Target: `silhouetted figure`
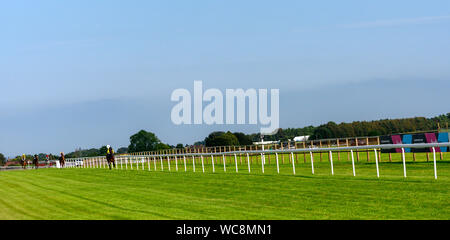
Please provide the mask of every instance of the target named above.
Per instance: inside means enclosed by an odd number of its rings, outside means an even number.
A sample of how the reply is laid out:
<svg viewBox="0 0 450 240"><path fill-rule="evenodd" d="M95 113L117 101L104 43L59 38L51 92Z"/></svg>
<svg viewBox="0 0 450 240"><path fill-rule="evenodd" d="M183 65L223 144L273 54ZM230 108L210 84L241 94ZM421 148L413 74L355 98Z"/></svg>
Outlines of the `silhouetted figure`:
<svg viewBox="0 0 450 240"><path fill-rule="evenodd" d="M35 154L33 159L33 163L35 167L35 169L38 169L39 162L39 158L38 155Z"/></svg>
<svg viewBox="0 0 450 240"><path fill-rule="evenodd" d="M109 145L107 145L107 152L106 156L110 171L111 170L113 165L114 169L116 167L115 164L114 152L113 148Z"/></svg>

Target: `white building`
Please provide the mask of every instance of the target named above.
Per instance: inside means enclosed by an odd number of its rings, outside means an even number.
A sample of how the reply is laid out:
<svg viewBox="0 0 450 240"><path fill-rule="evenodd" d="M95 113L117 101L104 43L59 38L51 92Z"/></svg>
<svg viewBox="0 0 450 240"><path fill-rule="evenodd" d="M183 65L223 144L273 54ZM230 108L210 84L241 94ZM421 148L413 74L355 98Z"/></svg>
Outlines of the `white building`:
<svg viewBox="0 0 450 240"><path fill-rule="evenodd" d="M298 142L308 141L310 137L310 135L306 135L308 136L298 136L294 137L293 141Z"/></svg>

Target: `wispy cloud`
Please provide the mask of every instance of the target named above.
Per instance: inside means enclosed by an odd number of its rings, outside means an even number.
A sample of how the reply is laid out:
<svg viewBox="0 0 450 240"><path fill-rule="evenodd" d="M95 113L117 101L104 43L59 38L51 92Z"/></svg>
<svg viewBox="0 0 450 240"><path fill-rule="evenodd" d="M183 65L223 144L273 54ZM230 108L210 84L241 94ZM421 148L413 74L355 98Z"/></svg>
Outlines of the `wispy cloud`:
<svg viewBox="0 0 450 240"><path fill-rule="evenodd" d="M362 28L383 27L398 26L416 24L421 24L439 22L443 21L450 20L450 15L448 16L433 16L423 17L411 18L395 19L383 20L379 20L349 24L340 25L340 27L347 28Z"/></svg>

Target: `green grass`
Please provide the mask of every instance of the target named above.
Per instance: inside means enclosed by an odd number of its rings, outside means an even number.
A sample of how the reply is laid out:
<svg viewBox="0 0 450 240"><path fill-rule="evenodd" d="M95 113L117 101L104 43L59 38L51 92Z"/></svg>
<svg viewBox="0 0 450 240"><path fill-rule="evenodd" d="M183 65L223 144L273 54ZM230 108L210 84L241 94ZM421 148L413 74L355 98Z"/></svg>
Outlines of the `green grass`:
<svg viewBox="0 0 450 240"><path fill-rule="evenodd" d="M327 154L323 154L323 159L316 153L314 158L315 174L311 175L311 165L308 154L304 164L303 154L298 154L298 161L295 165L296 175L292 175L292 166L286 154L280 168L280 174L277 174L274 155L271 159L271 164L265 165L265 173L262 174L259 158L255 159L248 174L246 158L238 159L239 173L235 172L234 158L227 159L227 172L223 173L223 163L214 165L216 172L212 173L211 158L204 158L205 173L202 173L201 163L197 158L195 174L192 170L192 162L188 161L188 172L184 172L182 160L178 162L179 172L175 172L175 163L171 162L171 172L168 171L167 160L162 173L159 160L156 172L152 163L150 171L140 169L126 170L88 169L47 169L0 172L0 219L450 219L450 162L447 155L437 163L438 179L434 179L432 156L430 162L426 162L424 154L419 155L415 163L408 154L407 171L408 177L403 179L403 167L398 154L394 154L393 162L387 162L387 155L383 154L380 169L380 180L376 176L376 170L373 155L371 161L367 162L365 153L360 153L361 160L356 163L356 177L352 177L352 164L346 159L347 154L341 153L341 161L337 161L337 155L333 155L335 176L331 176L330 167Z"/></svg>

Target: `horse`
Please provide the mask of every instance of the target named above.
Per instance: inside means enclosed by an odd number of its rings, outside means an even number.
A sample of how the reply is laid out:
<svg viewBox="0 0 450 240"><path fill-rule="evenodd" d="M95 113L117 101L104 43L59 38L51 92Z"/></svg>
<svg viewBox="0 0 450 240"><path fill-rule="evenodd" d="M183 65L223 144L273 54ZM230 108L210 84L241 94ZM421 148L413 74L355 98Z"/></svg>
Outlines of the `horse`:
<svg viewBox="0 0 450 240"><path fill-rule="evenodd" d="M63 168L65 167L65 158L64 153L61 152L61 156L59 158L60 167Z"/></svg>
<svg viewBox="0 0 450 240"><path fill-rule="evenodd" d="M111 170L111 166L112 164L114 168L116 167L115 164L115 158L113 154L107 154L107 162L110 170Z"/></svg>
<svg viewBox="0 0 450 240"><path fill-rule="evenodd" d="M23 169L26 169L28 163L26 159L21 159L20 162Z"/></svg>
<svg viewBox="0 0 450 240"><path fill-rule="evenodd" d="M35 165L35 169L37 169L39 164L39 159L38 155L35 155L33 159L33 164Z"/></svg>
<svg viewBox="0 0 450 240"><path fill-rule="evenodd" d="M106 157L109 168L111 171L111 166L112 164L114 168L116 168L115 163L114 151L111 146L108 145L107 148L107 152Z"/></svg>

